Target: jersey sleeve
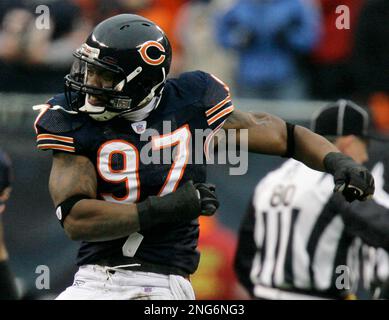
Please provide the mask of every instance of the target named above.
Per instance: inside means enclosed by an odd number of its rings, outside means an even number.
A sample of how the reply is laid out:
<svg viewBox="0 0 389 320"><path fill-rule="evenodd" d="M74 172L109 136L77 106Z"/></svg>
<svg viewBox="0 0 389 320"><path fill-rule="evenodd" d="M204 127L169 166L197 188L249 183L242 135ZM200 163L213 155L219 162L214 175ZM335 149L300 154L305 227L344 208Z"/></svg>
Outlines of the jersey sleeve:
<svg viewBox="0 0 389 320"><path fill-rule="evenodd" d="M208 127L214 130L222 126L227 119L234 110L234 106L231 99L230 91L228 87L223 81L219 79L215 76L207 73L202 73L205 81L205 87L203 99L202 103L204 109L203 111L206 118L207 123Z"/></svg>
<svg viewBox="0 0 389 320"><path fill-rule="evenodd" d="M76 115L66 112L66 109L59 106L60 99L54 97L45 104L34 107L40 110L40 112L36 119L34 124L36 135L36 145L39 150L49 150L83 154L83 146L78 136L78 130L82 125L84 121L82 120Z"/></svg>
<svg viewBox="0 0 389 320"><path fill-rule="evenodd" d="M74 138L69 134L55 135L48 132L44 130L39 130L36 141L37 148L41 150L55 150L68 152L73 153L77 152L74 143Z"/></svg>

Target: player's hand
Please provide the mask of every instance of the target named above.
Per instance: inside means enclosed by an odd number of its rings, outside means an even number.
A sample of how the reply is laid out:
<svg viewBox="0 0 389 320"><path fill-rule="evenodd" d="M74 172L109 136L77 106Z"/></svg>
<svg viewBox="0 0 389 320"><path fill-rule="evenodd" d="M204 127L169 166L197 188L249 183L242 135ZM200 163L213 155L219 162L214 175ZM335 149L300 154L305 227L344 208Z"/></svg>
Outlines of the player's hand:
<svg viewBox="0 0 389 320"><path fill-rule="evenodd" d="M150 196L143 201L136 204L138 213L140 230L146 230L160 225L161 224L176 224L186 222L198 218L199 215L207 215L209 216L214 214L219 205L215 193L215 187L211 185L203 183L193 184L193 181L187 181L174 192L172 192L163 196Z"/></svg>
<svg viewBox="0 0 389 320"><path fill-rule="evenodd" d="M341 153L335 152L329 152L324 159L324 165L327 171L334 176L335 185L334 192L342 192L346 200L350 202L357 200L363 201L369 198L371 198L374 193L374 180L370 172L363 166L357 163L349 157Z"/></svg>
<svg viewBox="0 0 389 320"><path fill-rule="evenodd" d="M202 183L198 183L194 185L197 190L198 190L199 194L201 209L201 215L210 216L214 214L219 206L219 203L216 196L215 191L215 186L212 184Z"/></svg>

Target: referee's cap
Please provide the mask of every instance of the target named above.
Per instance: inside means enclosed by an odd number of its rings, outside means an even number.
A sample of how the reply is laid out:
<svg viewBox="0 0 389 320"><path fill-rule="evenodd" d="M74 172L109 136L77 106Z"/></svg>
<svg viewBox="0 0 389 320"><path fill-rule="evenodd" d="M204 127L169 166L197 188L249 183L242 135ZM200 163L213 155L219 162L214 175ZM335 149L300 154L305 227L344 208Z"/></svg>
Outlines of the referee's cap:
<svg viewBox="0 0 389 320"><path fill-rule="evenodd" d="M374 134L370 130L370 118L368 112L363 108L350 100L341 99L335 102L330 103L317 111L314 114L311 121L311 130L323 136L332 136L337 137L341 136L354 135L366 139L372 139L385 140L385 138Z"/></svg>

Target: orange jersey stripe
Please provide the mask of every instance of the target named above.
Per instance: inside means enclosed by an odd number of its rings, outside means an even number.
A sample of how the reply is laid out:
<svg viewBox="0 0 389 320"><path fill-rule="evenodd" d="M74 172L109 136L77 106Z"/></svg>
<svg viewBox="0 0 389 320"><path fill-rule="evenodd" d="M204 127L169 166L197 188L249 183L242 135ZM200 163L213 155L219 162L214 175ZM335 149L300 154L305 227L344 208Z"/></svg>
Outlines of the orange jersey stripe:
<svg viewBox="0 0 389 320"><path fill-rule="evenodd" d="M230 113L234 110L234 106L233 105L223 110L207 121L208 123L209 126L224 116Z"/></svg>
<svg viewBox="0 0 389 320"><path fill-rule="evenodd" d="M65 151L71 152L75 152L75 148L73 147L66 146L62 145L50 144L41 144L37 146L37 148L42 149L53 149Z"/></svg>
<svg viewBox="0 0 389 320"><path fill-rule="evenodd" d="M209 116L224 106L226 103L231 102L231 98L229 94L226 98L210 109L205 112L207 113L205 113L207 117Z"/></svg>
<svg viewBox="0 0 389 320"><path fill-rule="evenodd" d="M39 134L37 137L37 141L39 141L45 139L56 140L64 142L73 143L74 141L74 139L70 137L61 136L49 134Z"/></svg>

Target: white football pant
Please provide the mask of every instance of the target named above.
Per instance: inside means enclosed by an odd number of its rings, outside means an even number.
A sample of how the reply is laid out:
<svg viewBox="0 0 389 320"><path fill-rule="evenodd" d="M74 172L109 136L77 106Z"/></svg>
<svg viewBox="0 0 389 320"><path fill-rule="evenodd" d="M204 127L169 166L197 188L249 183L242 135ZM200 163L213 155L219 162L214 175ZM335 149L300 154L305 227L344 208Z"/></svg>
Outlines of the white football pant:
<svg viewBox="0 0 389 320"><path fill-rule="evenodd" d="M137 271L125 270L118 267L105 267L97 265L85 265L80 267L78 271L75 275L73 285L69 287L56 298L56 300L155 300L195 300L194 292L190 282L182 276L174 275L166 275L154 273Z"/></svg>

